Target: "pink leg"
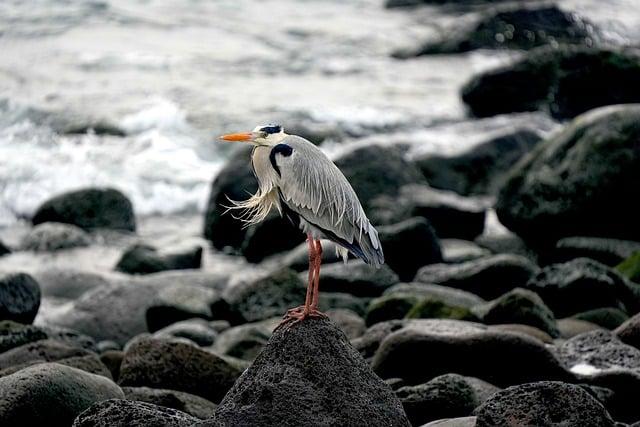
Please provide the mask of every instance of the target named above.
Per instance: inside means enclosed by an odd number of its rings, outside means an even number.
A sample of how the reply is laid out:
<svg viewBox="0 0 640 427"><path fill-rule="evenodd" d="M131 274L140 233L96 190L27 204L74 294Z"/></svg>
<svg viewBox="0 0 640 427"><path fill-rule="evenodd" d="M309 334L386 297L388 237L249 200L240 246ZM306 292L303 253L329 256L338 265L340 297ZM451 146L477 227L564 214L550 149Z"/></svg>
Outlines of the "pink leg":
<svg viewBox="0 0 640 427"><path fill-rule="evenodd" d="M322 258L322 248L320 239L315 241L316 249L316 255L315 274L314 281L313 296L311 304L311 311L316 313L322 317L326 317L326 315L320 313L317 309L319 302L319 288L320 270Z"/></svg>

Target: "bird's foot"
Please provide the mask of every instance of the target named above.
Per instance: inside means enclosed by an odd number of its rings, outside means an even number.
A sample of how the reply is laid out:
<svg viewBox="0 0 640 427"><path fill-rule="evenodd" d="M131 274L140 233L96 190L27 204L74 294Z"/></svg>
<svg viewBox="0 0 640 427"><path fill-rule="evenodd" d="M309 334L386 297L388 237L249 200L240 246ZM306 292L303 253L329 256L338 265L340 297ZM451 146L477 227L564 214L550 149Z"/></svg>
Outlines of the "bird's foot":
<svg viewBox="0 0 640 427"><path fill-rule="evenodd" d="M315 308L312 308L304 306L300 306L287 311L279 325L274 329L277 330L283 328L287 330L296 324L302 321L307 318L315 318L326 319L329 317Z"/></svg>

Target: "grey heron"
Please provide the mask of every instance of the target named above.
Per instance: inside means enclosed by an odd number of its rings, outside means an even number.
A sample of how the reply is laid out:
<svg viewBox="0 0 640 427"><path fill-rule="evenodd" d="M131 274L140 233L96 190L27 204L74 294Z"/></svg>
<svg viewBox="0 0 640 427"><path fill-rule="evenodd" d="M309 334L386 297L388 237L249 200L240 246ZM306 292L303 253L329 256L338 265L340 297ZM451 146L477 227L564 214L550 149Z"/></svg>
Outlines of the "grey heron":
<svg viewBox="0 0 640 427"><path fill-rule="evenodd" d="M322 251L321 238L336 242L336 252L346 261L349 252L369 264L377 267L384 263L384 257L377 231L370 223L355 192L342 172L318 147L300 136L286 134L282 126L278 125L256 126L253 131L223 135L221 139L227 141L238 141L253 144L251 159L252 168L259 185L255 194L245 201L231 201L230 209L239 209L243 211L237 218L249 225L262 221L274 207L306 234L309 251L309 266L307 290L304 305L288 310L282 323L291 325L309 317L326 317L318 310L319 296L319 280Z"/></svg>

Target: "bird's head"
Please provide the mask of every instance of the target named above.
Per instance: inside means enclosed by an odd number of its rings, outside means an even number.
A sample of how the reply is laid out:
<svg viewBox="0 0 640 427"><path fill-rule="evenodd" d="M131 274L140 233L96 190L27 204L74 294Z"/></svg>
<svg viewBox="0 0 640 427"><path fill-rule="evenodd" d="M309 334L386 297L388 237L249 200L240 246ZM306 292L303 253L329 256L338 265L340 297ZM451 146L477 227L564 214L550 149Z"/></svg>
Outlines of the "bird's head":
<svg viewBox="0 0 640 427"><path fill-rule="evenodd" d="M259 146L273 146L279 144L287 135L281 125L275 124L271 124L267 125L256 126L251 132L245 132L228 134L220 136L219 138L226 141L237 141L250 143Z"/></svg>

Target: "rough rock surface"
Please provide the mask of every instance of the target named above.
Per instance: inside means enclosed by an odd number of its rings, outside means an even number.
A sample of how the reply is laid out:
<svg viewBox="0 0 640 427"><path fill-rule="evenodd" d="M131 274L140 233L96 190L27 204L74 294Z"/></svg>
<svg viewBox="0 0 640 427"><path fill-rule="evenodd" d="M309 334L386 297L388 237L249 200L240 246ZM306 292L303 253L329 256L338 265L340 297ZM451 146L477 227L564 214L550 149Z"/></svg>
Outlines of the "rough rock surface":
<svg viewBox="0 0 640 427"><path fill-rule="evenodd" d="M141 244L136 244L125 250L114 269L129 274L149 274L167 270L196 269L200 268L202 257L202 247L198 246L193 248L173 253L160 253L154 248L150 246Z"/></svg>
<svg viewBox="0 0 640 427"><path fill-rule="evenodd" d="M197 418L203 419L211 417L214 413L217 405L203 398L188 393L172 390L143 387L121 387L127 400L131 400L150 403L184 412Z"/></svg>
<svg viewBox="0 0 640 427"><path fill-rule="evenodd" d="M53 222L45 222L34 227L24 238L21 243L21 248L25 250L43 252L89 246L91 243L90 235L82 229L73 225Z"/></svg>
<svg viewBox="0 0 640 427"><path fill-rule="evenodd" d="M38 311L40 304L41 292L38 284L30 274L22 273L4 273L0 272L0 320L11 320L22 323L32 323Z"/></svg>
<svg viewBox="0 0 640 427"><path fill-rule="evenodd" d="M149 403L119 399L111 399L93 405L79 415L73 423L73 427L141 427L152 426L175 427L185 427L192 426L198 419L180 411Z"/></svg>

